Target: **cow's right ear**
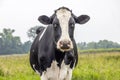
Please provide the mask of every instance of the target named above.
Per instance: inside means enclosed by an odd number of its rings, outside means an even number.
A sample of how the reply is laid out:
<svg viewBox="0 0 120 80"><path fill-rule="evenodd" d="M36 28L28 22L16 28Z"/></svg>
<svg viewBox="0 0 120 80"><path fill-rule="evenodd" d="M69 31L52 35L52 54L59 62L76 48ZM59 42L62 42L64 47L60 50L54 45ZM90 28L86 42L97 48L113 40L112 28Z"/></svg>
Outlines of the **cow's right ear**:
<svg viewBox="0 0 120 80"><path fill-rule="evenodd" d="M40 15L38 19L42 24L47 25L51 24L51 20L50 17L46 16L47 15L42 15L41 17Z"/></svg>
<svg viewBox="0 0 120 80"><path fill-rule="evenodd" d="M80 24L84 24L90 20L90 17L87 15L82 15L78 17L77 16L76 23Z"/></svg>

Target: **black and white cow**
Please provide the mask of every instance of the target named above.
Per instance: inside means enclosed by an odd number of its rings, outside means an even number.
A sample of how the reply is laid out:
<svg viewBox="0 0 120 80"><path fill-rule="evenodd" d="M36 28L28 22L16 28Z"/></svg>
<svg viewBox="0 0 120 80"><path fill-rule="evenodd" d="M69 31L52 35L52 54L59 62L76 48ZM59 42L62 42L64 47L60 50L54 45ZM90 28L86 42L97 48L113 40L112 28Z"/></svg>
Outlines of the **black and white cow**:
<svg viewBox="0 0 120 80"><path fill-rule="evenodd" d="M73 14L72 11L65 7L60 7L62 8L57 9L54 14L50 17L49 17L45 15L40 16L38 19L40 22L46 25L48 25L49 26L45 28L39 31L38 30L37 36L34 41L31 47L30 54L30 63L33 70L40 74L41 78L41 80L71 80L72 74L72 72L77 63L78 59L77 49L75 40L74 39L74 33L75 23L82 24L87 23L85 22L89 21L90 17L86 15L82 15L78 17Z"/></svg>

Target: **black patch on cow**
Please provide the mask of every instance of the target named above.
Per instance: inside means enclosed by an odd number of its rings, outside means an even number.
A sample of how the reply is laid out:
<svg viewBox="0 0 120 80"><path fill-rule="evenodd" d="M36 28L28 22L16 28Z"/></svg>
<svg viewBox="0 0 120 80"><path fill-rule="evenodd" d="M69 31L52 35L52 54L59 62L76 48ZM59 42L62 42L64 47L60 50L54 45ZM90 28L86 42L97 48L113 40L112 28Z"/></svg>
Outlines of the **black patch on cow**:
<svg viewBox="0 0 120 80"><path fill-rule="evenodd" d="M43 31L42 29L36 37L31 47L30 52L30 64L34 71L36 70L41 74L39 62L38 64L38 47L39 37L42 33ZM35 65L34 67L32 66Z"/></svg>
<svg viewBox="0 0 120 80"><path fill-rule="evenodd" d="M58 10L62 9L65 9L71 12L72 14L72 10L69 9L69 8L62 6L64 7L61 7L56 10L55 9L55 14Z"/></svg>
<svg viewBox="0 0 120 80"><path fill-rule="evenodd" d="M55 60L56 60L58 64L57 63L58 67L61 67L61 64L64 58L65 54L65 52L61 52L60 50L56 49L55 52Z"/></svg>
<svg viewBox="0 0 120 80"><path fill-rule="evenodd" d="M54 32L54 38L56 43L58 41L60 37L62 32L61 33L61 28L59 23L59 19L58 21L57 17L55 17L52 24L53 24Z"/></svg>
<svg viewBox="0 0 120 80"><path fill-rule="evenodd" d="M68 24L69 24L69 35L72 41L74 38L74 34L75 22L73 18L71 17Z"/></svg>
<svg viewBox="0 0 120 80"><path fill-rule="evenodd" d="M53 32L54 34L52 25L48 27L47 27L46 31L41 39L38 43L38 54L39 52L38 57L38 62L41 67L40 68L41 71L43 72L44 71L51 66L52 61L55 60L55 56L54 53L55 55L54 46L55 48L54 41L54 37Z"/></svg>

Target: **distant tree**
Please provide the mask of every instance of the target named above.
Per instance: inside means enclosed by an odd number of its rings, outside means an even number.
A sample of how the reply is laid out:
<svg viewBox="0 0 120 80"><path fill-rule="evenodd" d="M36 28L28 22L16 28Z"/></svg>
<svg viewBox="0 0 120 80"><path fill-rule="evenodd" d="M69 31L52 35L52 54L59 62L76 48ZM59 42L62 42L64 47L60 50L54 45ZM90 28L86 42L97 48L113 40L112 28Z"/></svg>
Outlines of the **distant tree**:
<svg viewBox="0 0 120 80"><path fill-rule="evenodd" d="M108 47L107 43L108 45L108 41L106 40L100 40L98 43L98 47L101 48L107 48Z"/></svg>
<svg viewBox="0 0 120 80"><path fill-rule="evenodd" d="M77 44L78 48L82 49L86 49L87 45L87 43L86 42L82 42Z"/></svg>
<svg viewBox="0 0 120 80"><path fill-rule="evenodd" d="M0 34L0 54L7 54L20 53L25 53L29 51L31 43L32 42L28 41L23 44L22 43L20 39L21 38L17 36L13 36L13 33L16 31L12 29L8 29L4 28L2 33L1 31Z"/></svg>
<svg viewBox="0 0 120 80"><path fill-rule="evenodd" d="M106 40L100 40L98 43L98 47L101 48L120 48L120 44L110 41Z"/></svg>
<svg viewBox="0 0 120 80"><path fill-rule="evenodd" d="M13 30L4 28L3 31L3 33L0 33L1 40L0 43L1 41L0 45L1 45L0 51L1 49L0 53L3 53L1 52L6 53L6 52L10 53L10 48L12 44L13 36L14 35L12 35L15 30L11 29Z"/></svg>
<svg viewBox="0 0 120 80"><path fill-rule="evenodd" d="M97 43L95 42L89 42L87 45L87 49L97 49L98 47L97 48Z"/></svg>
<svg viewBox="0 0 120 80"><path fill-rule="evenodd" d="M118 44L118 43L106 40L101 40L98 42L91 42L87 43L83 42L77 44L78 48L83 49L92 49L105 48L105 49L108 48L120 48L120 44Z"/></svg>
<svg viewBox="0 0 120 80"><path fill-rule="evenodd" d="M40 27L44 27L42 26L34 26L36 27L32 27L28 30L27 34L30 39L34 40L36 36L36 30Z"/></svg>
<svg viewBox="0 0 120 80"><path fill-rule="evenodd" d="M24 42L24 43L22 47L24 52L24 53L28 53L30 50L30 49L32 42L31 41L28 41Z"/></svg>

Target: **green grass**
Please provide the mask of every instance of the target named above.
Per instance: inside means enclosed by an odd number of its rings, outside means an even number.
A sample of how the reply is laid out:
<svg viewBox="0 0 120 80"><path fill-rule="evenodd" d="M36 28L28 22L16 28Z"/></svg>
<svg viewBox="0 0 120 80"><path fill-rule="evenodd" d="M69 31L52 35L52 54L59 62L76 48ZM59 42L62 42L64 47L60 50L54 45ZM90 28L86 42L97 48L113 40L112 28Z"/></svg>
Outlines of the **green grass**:
<svg viewBox="0 0 120 80"><path fill-rule="evenodd" d="M73 75L73 80L120 80L120 53L102 53L100 54L88 54L84 55L86 54L81 54L79 58L79 62L77 68L74 70Z"/></svg>
<svg viewBox="0 0 120 80"><path fill-rule="evenodd" d="M79 61L77 66L73 72L73 79L71 80L120 80L120 53L118 52L113 52L115 53L111 52L113 53L109 53L93 54L80 54L79 57ZM27 55L23 55L25 56L14 56L0 57L0 80L40 80L40 78L38 74L34 73L34 72L31 68L29 64L29 56Z"/></svg>
<svg viewBox="0 0 120 80"><path fill-rule="evenodd" d="M34 72L31 68L29 64L29 59L28 55L23 55L25 56L12 56L4 57L0 57L0 80L39 80L40 79L38 75L35 73Z"/></svg>
<svg viewBox="0 0 120 80"><path fill-rule="evenodd" d="M78 48L78 49L81 54L84 53L107 53L111 52L109 53L114 52L120 52L120 48L114 48L102 49L103 48L97 49L93 49L81 50Z"/></svg>

